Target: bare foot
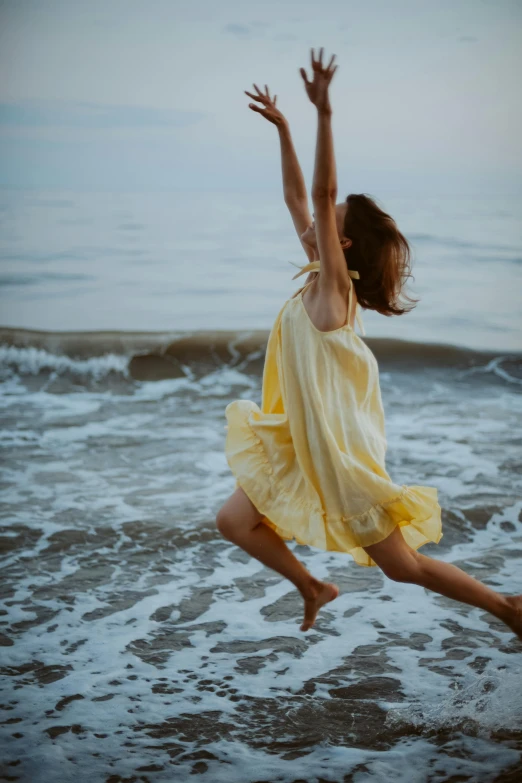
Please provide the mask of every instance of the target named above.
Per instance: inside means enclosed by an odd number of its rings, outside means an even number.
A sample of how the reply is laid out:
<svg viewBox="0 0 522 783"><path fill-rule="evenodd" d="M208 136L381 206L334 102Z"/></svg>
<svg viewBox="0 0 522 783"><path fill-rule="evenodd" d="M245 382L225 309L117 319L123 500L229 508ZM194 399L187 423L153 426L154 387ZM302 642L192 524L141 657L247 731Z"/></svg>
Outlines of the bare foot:
<svg viewBox="0 0 522 783"><path fill-rule="evenodd" d="M504 621L511 628L518 638L522 640L522 595L517 595L515 596L507 596L506 599L510 605L513 611L512 615Z"/></svg>
<svg viewBox="0 0 522 783"><path fill-rule="evenodd" d="M314 625L315 619L319 609L325 604L337 598L339 594L339 589L335 584L326 582L319 582L310 588L309 594L303 595L305 603L304 614L304 620L300 628L301 631L307 631Z"/></svg>

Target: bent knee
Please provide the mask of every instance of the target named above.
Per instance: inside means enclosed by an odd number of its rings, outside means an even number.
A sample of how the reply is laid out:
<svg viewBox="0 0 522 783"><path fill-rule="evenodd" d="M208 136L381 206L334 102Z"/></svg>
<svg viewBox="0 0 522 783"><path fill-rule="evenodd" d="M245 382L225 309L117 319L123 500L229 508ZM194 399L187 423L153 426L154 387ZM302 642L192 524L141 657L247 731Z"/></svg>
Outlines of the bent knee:
<svg viewBox="0 0 522 783"><path fill-rule="evenodd" d="M233 531L234 526L234 522L233 517L226 511L227 510L223 508L218 511L215 519L215 523L218 530L223 536L228 538Z"/></svg>
<svg viewBox="0 0 522 783"><path fill-rule="evenodd" d="M415 582L420 568L420 555L404 541L400 528L396 527L392 533L383 541L364 549L371 557L389 579L399 582Z"/></svg>
<svg viewBox="0 0 522 783"><path fill-rule="evenodd" d="M400 554L402 556L395 561L387 562L381 566L381 569L386 576L393 581L407 583L413 583L417 581L419 570L419 554L412 549L406 552Z"/></svg>
<svg viewBox="0 0 522 783"><path fill-rule="evenodd" d="M244 526L244 523L240 517L231 509L225 506L216 514L216 526L221 535L230 540L234 539Z"/></svg>

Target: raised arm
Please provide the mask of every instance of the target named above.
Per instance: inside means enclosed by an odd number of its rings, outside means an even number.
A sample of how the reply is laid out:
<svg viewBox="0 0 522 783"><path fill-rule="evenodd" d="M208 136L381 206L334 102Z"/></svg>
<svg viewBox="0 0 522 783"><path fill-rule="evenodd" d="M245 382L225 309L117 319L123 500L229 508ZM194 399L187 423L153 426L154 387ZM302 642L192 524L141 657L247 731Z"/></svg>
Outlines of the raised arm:
<svg viewBox="0 0 522 783"><path fill-rule="evenodd" d="M309 82L303 68L300 69L308 96L317 109L317 137L315 163L312 191L312 197L315 214L315 228L318 250L321 262L321 272L319 280L319 287L345 291L351 284L347 269L346 260L341 245L338 232L335 206L337 195L337 179L331 122L332 112L328 93L329 85L338 66L332 68L333 54L328 67L323 67L322 60L323 48L321 48L319 58L315 60L313 49L311 51L313 82Z"/></svg>
<svg viewBox="0 0 522 783"><path fill-rule="evenodd" d="M254 83L257 95L245 91L245 93L261 103L262 107L252 104L248 104L251 109L258 112L276 126L279 134L280 145L284 200L290 212L295 228L309 261L315 260L317 256L313 247L302 240L301 236L312 223L304 178L293 143L288 121L276 105L277 96L272 100L269 95L269 91L266 84L264 95Z"/></svg>
<svg viewBox="0 0 522 783"><path fill-rule="evenodd" d="M302 238L302 234L311 226L312 222L304 178L293 143L288 123L279 127L284 196L285 202L290 212L294 226L310 262L319 258L313 246L306 243ZM308 279L316 274L311 273Z"/></svg>

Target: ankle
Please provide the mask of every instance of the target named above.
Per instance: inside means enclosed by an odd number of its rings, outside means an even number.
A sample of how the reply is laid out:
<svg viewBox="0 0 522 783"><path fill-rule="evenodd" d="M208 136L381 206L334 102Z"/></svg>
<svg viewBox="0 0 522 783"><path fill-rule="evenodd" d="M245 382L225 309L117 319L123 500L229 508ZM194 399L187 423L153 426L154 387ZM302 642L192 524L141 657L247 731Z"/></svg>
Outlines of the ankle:
<svg viewBox="0 0 522 783"><path fill-rule="evenodd" d="M499 594L500 601L499 602L499 611L496 613L499 618L505 622L511 621L515 619L518 612L518 608L516 600L517 596L505 595Z"/></svg>
<svg viewBox="0 0 522 783"><path fill-rule="evenodd" d="M305 581L298 589L304 599L312 599L316 597L320 591L324 583L320 580L316 578L311 575Z"/></svg>

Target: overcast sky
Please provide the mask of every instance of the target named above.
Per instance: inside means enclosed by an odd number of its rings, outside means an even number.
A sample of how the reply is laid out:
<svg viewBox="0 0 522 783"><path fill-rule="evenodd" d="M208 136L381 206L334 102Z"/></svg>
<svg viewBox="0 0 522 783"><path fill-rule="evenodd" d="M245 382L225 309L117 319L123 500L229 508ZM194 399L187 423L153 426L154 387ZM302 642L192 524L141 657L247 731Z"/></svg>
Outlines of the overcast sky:
<svg viewBox="0 0 522 783"><path fill-rule="evenodd" d="M326 63L335 52L338 68L331 86L335 150L340 190L370 190L377 186L414 183L443 191L465 184L505 191L520 188L522 169L522 2L515 0L304 0L298 2L227 0L0 0L0 185L82 188L264 189L280 187L280 154L276 127L248 108L247 90L268 85L288 119L308 186L312 181L317 115L305 92L299 68L304 66L311 77L310 48L324 46Z"/></svg>

